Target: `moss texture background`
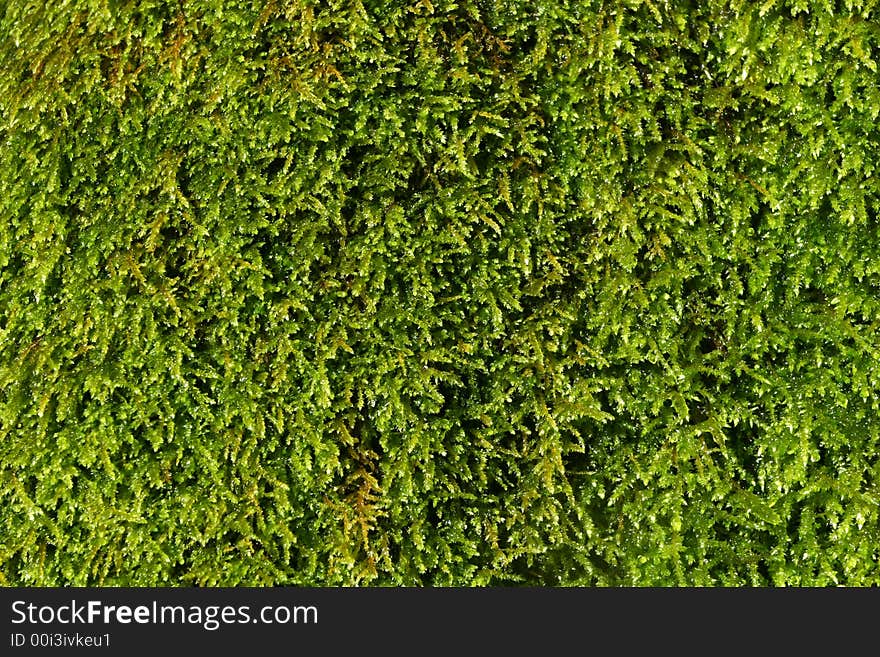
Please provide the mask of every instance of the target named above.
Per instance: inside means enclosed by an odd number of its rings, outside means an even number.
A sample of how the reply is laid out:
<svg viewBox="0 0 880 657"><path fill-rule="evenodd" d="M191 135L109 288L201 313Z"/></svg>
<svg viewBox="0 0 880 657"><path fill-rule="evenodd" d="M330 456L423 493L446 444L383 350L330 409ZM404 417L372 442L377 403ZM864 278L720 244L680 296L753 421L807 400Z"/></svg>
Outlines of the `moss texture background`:
<svg viewBox="0 0 880 657"><path fill-rule="evenodd" d="M0 583L7 585L503 585L863 585L880 583L880 414L880 177L880 11L875 0L653 1L296 0L228 1L1 0L0 25Z"/></svg>

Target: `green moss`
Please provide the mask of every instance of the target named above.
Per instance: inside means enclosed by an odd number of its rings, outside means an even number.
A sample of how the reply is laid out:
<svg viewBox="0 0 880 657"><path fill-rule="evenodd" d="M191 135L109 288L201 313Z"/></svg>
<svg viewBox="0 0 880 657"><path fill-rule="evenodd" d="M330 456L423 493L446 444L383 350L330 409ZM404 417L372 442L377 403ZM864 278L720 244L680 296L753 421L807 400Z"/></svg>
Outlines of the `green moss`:
<svg viewBox="0 0 880 657"><path fill-rule="evenodd" d="M8 0L0 12L0 584L229 585L457 584L610 585L879 584L880 308L878 16L876 2L442 1L141 2L78 0L61 4Z"/></svg>

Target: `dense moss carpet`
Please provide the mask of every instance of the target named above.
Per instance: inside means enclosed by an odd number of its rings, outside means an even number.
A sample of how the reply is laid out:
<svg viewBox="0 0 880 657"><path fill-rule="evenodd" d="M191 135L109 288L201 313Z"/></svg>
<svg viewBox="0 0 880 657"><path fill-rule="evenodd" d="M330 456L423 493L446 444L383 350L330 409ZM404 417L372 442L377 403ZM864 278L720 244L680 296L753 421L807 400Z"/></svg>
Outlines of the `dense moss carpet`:
<svg viewBox="0 0 880 657"><path fill-rule="evenodd" d="M69 1L1 0L0 22L0 585L811 585L880 583L880 413L880 176L880 8L875 0L666 1L470 0Z"/></svg>

